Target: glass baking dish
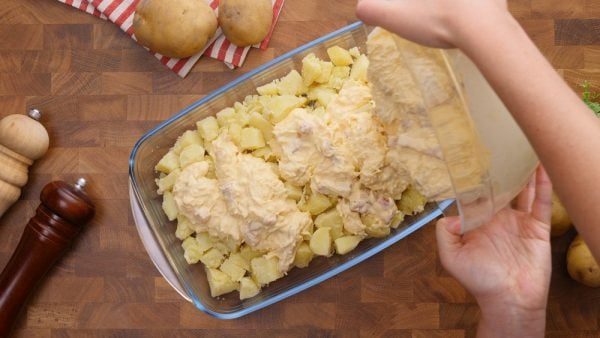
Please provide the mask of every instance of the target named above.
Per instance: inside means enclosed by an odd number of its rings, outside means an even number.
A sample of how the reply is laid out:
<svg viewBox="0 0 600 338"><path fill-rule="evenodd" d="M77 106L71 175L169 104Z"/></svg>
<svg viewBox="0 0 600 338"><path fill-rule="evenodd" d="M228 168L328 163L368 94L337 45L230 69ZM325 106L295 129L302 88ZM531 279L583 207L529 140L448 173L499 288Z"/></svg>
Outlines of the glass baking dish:
<svg viewBox="0 0 600 338"><path fill-rule="evenodd" d="M296 49L244 75L207 96L152 129L137 142L130 157L130 180L132 205L137 219L136 224L147 250L158 269L171 285L185 298L192 301L197 308L220 319L231 319L240 317L286 298L327 279L365 260L397 242L443 214L445 210L460 210L462 215L469 206L461 204L460 193L456 200L458 208L449 208L455 200L427 204L424 212L413 217L407 217L400 226L384 238L373 238L362 241L356 249L345 255L335 255L328 258L316 257L306 269L294 268L284 277L264 287L256 297L240 301L236 292L217 298L211 297L204 269L201 263L190 265L185 261L180 240L175 237L176 223L168 221L162 210L162 197L157 194L155 165L184 131L195 128L195 122L241 100L248 95L256 93L255 88L284 76L293 69L300 70L303 58L310 52L323 59L328 59L326 49L336 45L346 48L358 47L362 53L366 53L366 41L369 30L362 22L357 22ZM533 166L528 164L523 174L518 175L517 185L525 184L522 176L531 174ZM159 250L159 254L149 249L148 241ZM487 184L495 184L494 177L483 182ZM502 114L510 116L505 110L499 110ZM481 191L493 191L489 186ZM485 201L494 197L484 196ZM517 126L509 125L508 129L513 129ZM535 156L527 163L536 161ZM487 204L477 203L488 208ZM485 214L491 214L486 208Z"/></svg>

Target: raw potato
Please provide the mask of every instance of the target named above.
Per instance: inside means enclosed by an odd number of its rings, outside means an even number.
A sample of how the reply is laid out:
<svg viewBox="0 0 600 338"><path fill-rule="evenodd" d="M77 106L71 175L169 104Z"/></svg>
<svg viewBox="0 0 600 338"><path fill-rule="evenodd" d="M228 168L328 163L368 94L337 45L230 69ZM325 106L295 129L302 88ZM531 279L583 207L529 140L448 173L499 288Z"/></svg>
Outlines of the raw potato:
<svg viewBox="0 0 600 338"><path fill-rule="evenodd" d="M138 5L135 12L133 22L133 29L138 42L153 51L168 57L179 58L189 57L200 52L212 38L217 30L217 19L213 11L204 1L198 0L142 0Z"/></svg>
<svg viewBox="0 0 600 338"><path fill-rule="evenodd" d="M562 204L557 195L553 191L552 199L551 222L551 237L557 237L562 235L568 231L572 226L570 218L565 208Z"/></svg>
<svg viewBox="0 0 600 338"><path fill-rule="evenodd" d="M570 276L575 280L589 287L600 287L600 267L596 262L585 242L584 242L578 234L569 247L567 254L567 268Z"/></svg>
<svg viewBox="0 0 600 338"><path fill-rule="evenodd" d="M251 1L245 0L221 0L219 4L219 13L218 22L224 34L230 42L238 46L247 46L259 43L264 40L271 28L273 12L272 4L270 0L255 0Z"/></svg>

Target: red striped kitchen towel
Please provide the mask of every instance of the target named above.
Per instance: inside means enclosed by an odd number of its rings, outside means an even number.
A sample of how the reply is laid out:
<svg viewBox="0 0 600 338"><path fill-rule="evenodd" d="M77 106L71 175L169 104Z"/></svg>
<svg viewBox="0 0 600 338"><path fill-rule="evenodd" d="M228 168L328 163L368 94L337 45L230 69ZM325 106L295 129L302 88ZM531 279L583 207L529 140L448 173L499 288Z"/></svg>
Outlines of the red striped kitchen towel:
<svg viewBox="0 0 600 338"><path fill-rule="evenodd" d="M195 63L204 55L223 61L228 67L233 68L241 66L244 62L250 47L238 47L229 42L222 33L219 27L216 33L212 40L203 51L191 57L182 59L170 58L154 53L155 57L163 64L175 72L181 77L185 77L189 72ZM136 40L134 35L132 26L135 9L139 0L57 0L105 20L107 19L119 26L123 31ZM252 46L256 48L266 49L271 37L274 28L284 3L284 0L271 0L273 5L273 22L270 31L265 39L259 44ZM218 6L219 0L205 0L218 15Z"/></svg>

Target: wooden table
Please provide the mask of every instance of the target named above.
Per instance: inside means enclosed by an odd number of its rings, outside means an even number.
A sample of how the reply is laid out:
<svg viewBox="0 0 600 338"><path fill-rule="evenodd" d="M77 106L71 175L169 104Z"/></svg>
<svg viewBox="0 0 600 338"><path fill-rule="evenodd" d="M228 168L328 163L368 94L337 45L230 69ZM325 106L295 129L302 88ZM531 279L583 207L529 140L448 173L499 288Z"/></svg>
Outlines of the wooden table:
<svg viewBox="0 0 600 338"><path fill-rule="evenodd" d="M24 226L39 202L38 196L42 186L54 179L73 181L81 175L89 180L88 190L98 206L97 216L82 234L74 247L51 273L30 302L18 325L16 337L71 337L268 336L300 337L327 336L454 337L473 336L478 318L478 308L473 299L439 264L433 227L429 226L356 267L300 294L238 320L221 321L204 314L178 296L158 273L139 240L129 208L128 184L128 158L134 142L154 125L224 84L270 59L356 20L354 13L355 1L287 0L268 51L252 50L243 68L232 71L219 62L207 58L200 60L185 79L180 79L111 24L68 7L54 0L3 0L0 9L0 116L24 112L33 106L44 112L43 122L50 132L51 147L47 155L33 166L29 182L20 200L0 221L0 267L5 265L18 241ZM574 88L585 79L600 86L600 2L596 0L512 0L511 10L557 69ZM581 286L568 277L565 266L565 249L573 236L573 232L553 241L554 270L549 300L547 328L548 336L600 336L600 291Z"/></svg>

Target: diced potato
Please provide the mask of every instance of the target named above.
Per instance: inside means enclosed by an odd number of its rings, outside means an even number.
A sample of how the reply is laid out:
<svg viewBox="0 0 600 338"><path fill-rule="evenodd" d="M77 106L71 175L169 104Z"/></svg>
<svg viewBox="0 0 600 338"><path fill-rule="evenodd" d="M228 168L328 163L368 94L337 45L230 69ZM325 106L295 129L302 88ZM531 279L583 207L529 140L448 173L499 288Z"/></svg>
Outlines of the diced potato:
<svg viewBox="0 0 600 338"><path fill-rule="evenodd" d="M232 263L237 265L247 271L250 271L250 262L244 258L241 254L242 253L236 252L238 253L232 253L228 258Z"/></svg>
<svg viewBox="0 0 600 338"><path fill-rule="evenodd" d="M405 216L404 213L398 210L394 216L393 217L390 223L390 227L394 229L398 228L398 227L403 221Z"/></svg>
<svg viewBox="0 0 600 338"><path fill-rule="evenodd" d="M264 139L266 142L270 141L273 137L272 131L274 126L268 121L260 114L256 112L253 112L250 114L249 123L250 126L258 129L262 132Z"/></svg>
<svg viewBox="0 0 600 338"><path fill-rule="evenodd" d="M196 124L198 131L204 140L205 142L214 140L218 136L219 130L219 126L216 118L212 116L209 116L198 122Z"/></svg>
<svg viewBox="0 0 600 338"><path fill-rule="evenodd" d="M252 127L247 127L242 129L241 133L240 144L241 148L244 149L254 150L265 146L265 141L262 133L259 129Z"/></svg>
<svg viewBox="0 0 600 338"><path fill-rule="evenodd" d="M241 113L247 113L247 107L243 104L239 102L235 102L234 104L234 108L236 112L236 113L240 114Z"/></svg>
<svg viewBox="0 0 600 338"><path fill-rule="evenodd" d="M308 211L312 215L318 215L332 206L330 199L325 195L319 193L313 192L310 196L307 201L304 202L299 205L300 210L304 211Z"/></svg>
<svg viewBox="0 0 600 338"><path fill-rule="evenodd" d="M172 171L179 168L179 158L175 151L171 150L164 155L158 163L155 168L156 171L162 172L166 174L168 174Z"/></svg>
<svg viewBox="0 0 600 338"><path fill-rule="evenodd" d="M209 285L212 297L216 297L237 290L240 284L234 281L225 273L217 269L213 268L207 268L206 270L207 278Z"/></svg>
<svg viewBox="0 0 600 338"><path fill-rule="evenodd" d="M196 247L198 246L194 238L192 237L187 237L182 241L181 245L184 250L186 250L191 247ZM203 253L202 251L201 253Z"/></svg>
<svg viewBox="0 0 600 338"><path fill-rule="evenodd" d="M194 232L191 225L189 221L186 217L181 214L179 214L177 218L178 222L177 221L177 226L175 234L178 239L183 240L191 236Z"/></svg>
<svg viewBox="0 0 600 338"><path fill-rule="evenodd" d="M342 236L344 237L337 238L334 242L335 249L338 254L343 255L355 249L361 240L361 236Z"/></svg>
<svg viewBox="0 0 600 338"><path fill-rule="evenodd" d="M328 61L322 61L321 64L321 73L319 77L314 81L322 84L327 83L328 83L332 73L333 69L334 66L332 62Z"/></svg>
<svg viewBox="0 0 600 338"><path fill-rule="evenodd" d="M302 239L305 240L309 241L311 239L315 229L314 224L312 221L307 228L306 226L301 232Z"/></svg>
<svg viewBox="0 0 600 338"><path fill-rule="evenodd" d="M275 157L272 150L270 146L267 146L254 150L252 153L253 156L264 159L265 161L269 161L274 159Z"/></svg>
<svg viewBox="0 0 600 338"><path fill-rule="evenodd" d="M350 72L350 67L346 66L335 66L332 71L331 74L329 81L327 84L328 87L333 88L337 90L341 89L345 81L349 78Z"/></svg>
<svg viewBox="0 0 600 338"><path fill-rule="evenodd" d="M215 248L219 250L223 255L228 255L230 252L230 248L223 240L216 238L214 238L212 239L213 243L213 248Z"/></svg>
<svg viewBox="0 0 600 338"><path fill-rule="evenodd" d="M163 199L162 208L170 222L176 219L178 214L178 209L172 193L170 191L166 191L163 195Z"/></svg>
<svg viewBox="0 0 600 338"><path fill-rule="evenodd" d="M311 250L315 255L326 256L331 256L331 247L332 241L329 227L321 227L314 232L312 238L310 239L309 246Z"/></svg>
<svg viewBox="0 0 600 338"><path fill-rule="evenodd" d="M227 239L222 239L221 241L227 248L227 252L231 253L231 254L239 252L239 244L232 238L225 238Z"/></svg>
<svg viewBox="0 0 600 338"><path fill-rule="evenodd" d="M368 236L376 238L381 238L389 235L391 231L392 230L388 227L366 227L365 230Z"/></svg>
<svg viewBox="0 0 600 338"><path fill-rule="evenodd" d="M250 246L246 245L242 245L240 248L240 254L248 263L248 264L255 258L260 257L264 254L263 253L253 250Z"/></svg>
<svg viewBox="0 0 600 338"><path fill-rule="evenodd" d="M185 148L181 151L179 160L181 168L184 168L190 164L197 162L203 161L204 159L205 150L202 145L198 144L191 144Z"/></svg>
<svg viewBox="0 0 600 338"><path fill-rule="evenodd" d="M360 55L356 60L353 65L351 69L350 78L354 80L366 82L367 80L367 73L369 62L369 61L366 55Z"/></svg>
<svg viewBox="0 0 600 338"><path fill-rule="evenodd" d="M336 208L331 208L331 209L318 215L315 219L314 223L317 228L325 227L329 227L331 235L334 240L344 235L343 230L343 221L339 213Z"/></svg>
<svg viewBox="0 0 600 338"><path fill-rule="evenodd" d="M272 82L264 85L257 88L256 87L257 92L261 95L277 95L278 91L276 81Z"/></svg>
<svg viewBox="0 0 600 338"><path fill-rule="evenodd" d="M310 53L302 59L302 68L301 73L303 80L305 86L309 86L318 79L321 74L321 60L316 57L314 53Z"/></svg>
<svg viewBox="0 0 600 338"><path fill-rule="evenodd" d="M267 116L271 122L271 123L275 124L281 121L287 117L287 116L293 109L301 107L307 102L307 98L303 97L298 97L291 95L283 95L279 96L274 96L270 98L266 112Z"/></svg>
<svg viewBox="0 0 600 338"><path fill-rule="evenodd" d="M193 237L189 237L182 242L182 247L184 250L184 258L188 264L194 264L198 262L201 258L204 252L198 247L196 242Z"/></svg>
<svg viewBox="0 0 600 338"><path fill-rule="evenodd" d="M294 185L289 182L285 182L285 186L287 191L288 197L289 198L295 200L297 203L302 197L303 193L302 188Z"/></svg>
<svg viewBox="0 0 600 338"><path fill-rule="evenodd" d="M201 232L196 234L195 239L199 248L203 253L207 251L213 247L214 243L214 242L207 232Z"/></svg>
<svg viewBox="0 0 600 338"><path fill-rule="evenodd" d="M280 95L293 95L298 96L306 93L307 88L304 84L302 76L295 70L291 70L285 77L281 78L277 84L277 88Z"/></svg>
<svg viewBox="0 0 600 338"><path fill-rule="evenodd" d="M260 291L260 289L258 285L249 277L245 277L240 280L240 287L239 292L240 300L242 300L250 298L256 296Z"/></svg>
<svg viewBox="0 0 600 338"><path fill-rule="evenodd" d="M263 286L282 277L282 274L278 270L278 259L275 257L267 258L263 256L252 259L251 263L252 275L258 285Z"/></svg>
<svg viewBox="0 0 600 338"><path fill-rule="evenodd" d="M221 127L225 127L229 125L230 123L236 119L236 113L235 109L231 107L228 107L223 109L216 114L217 121L219 126Z"/></svg>
<svg viewBox="0 0 600 338"><path fill-rule="evenodd" d="M157 180L158 190L158 194L162 194L166 191L171 191L175 183L177 178L181 172L181 170L177 168L177 169L172 170L169 174Z"/></svg>
<svg viewBox="0 0 600 338"><path fill-rule="evenodd" d="M204 253L200 259L201 262L206 266L210 268L217 268L221 265L225 258L223 253L219 250L213 247Z"/></svg>
<svg viewBox="0 0 600 338"><path fill-rule="evenodd" d="M396 203L398 208L404 215L413 215L417 213L422 212L427 201L426 197L413 187L409 186L402 194L400 201Z"/></svg>
<svg viewBox="0 0 600 338"><path fill-rule="evenodd" d="M343 221L337 209L334 208L322 213L317 216L314 222L317 227L328 227L332 228L344 225L343 224Z"/></svg>
<svg viewBox="0 0 600 338"><path fill-rule="evenodd" d="M262 113L264 107L263 106L259 95L249 95L245 97L243 104L247 109L248 113L251 114L254 112L258 113Z"/></svg>
<svg viewBox="0 0 600 338"><path fill-rule="evenodd" d="M202 140L197 130L190 130L186 131L179 137L174 146L174 150L176 153L180 153L183 149L189 146L189 145L196 144L202 145Z"/></svg>
<svg viewBox="0 0 600 338"><path fill-rule="evenodd" d="M205 177L209 178L214 179L216 178L214 162L211 156L210 155L206 155L204 159L204 160L208 165L208 170L205 176Z"/></svg>
<svg viewBox="0 0 600 338"><path fill-rule="evenodd" d="M303 268L308 266L314 255L308 243L304 242L302 242L299 246L296 253L294 260L294 265L299 268Z"/></svg>
<svg viewBox="0 0 600 338"><path fill-rule="evenodd" d="M228 133L231 139L236 145L240 145L241 139L242 128L241 125L236 122L229 124L228 131Z"/></svg>
<svg viewBox="0 0 600 338"><path fill-rule="evenodd" d="M222 272L224 272L234 281L240 281L244 276L246 272L246 270L241 267L233 261L228 258L223 262L219 268Z"/></svg>
<svg viewBox="0 0 600 338"><path fill-rule="evenodd" d="M356 58L360 57L361 54L359 48L357 47L353 47L348 50L348 51L351 56L356 59Z"/></svg>
<svg viewBox="0 0 600 338"><path fill-rule="evenodd" d="M335 89L323 86L314 86L309 89L307 96L309 100L316 101L319 106L324 108L327 107L328 103L332 101L337 95Z"/></svg>
<svg viewBox="0 0 600 338"><path fill-rule="evenodd" d="M248 125L250 120L250 113L248 112L244 109L244 110L237 113L235 117L237 118L231 123L236 122L241 125L240 126L244 127Z"/></svg>
<svg viewBox="0 0 600 338"><path fill-rule="evenodd" d="M382 223L382 221L377 217L371 214L361 215L361 220L365 226L365 232L371 237L379 238L389 235L390 231L390 227Z"/></svg>
<svg viewBox="0 0 600 338"><path fill-rule="evenodd" d="M330 59L333 63L334 65L339 66L348 66L352 64L353 62L352 56L350 54L347 50L338 46L334 46L327 49L327 55L328 53Z"/></svg>

